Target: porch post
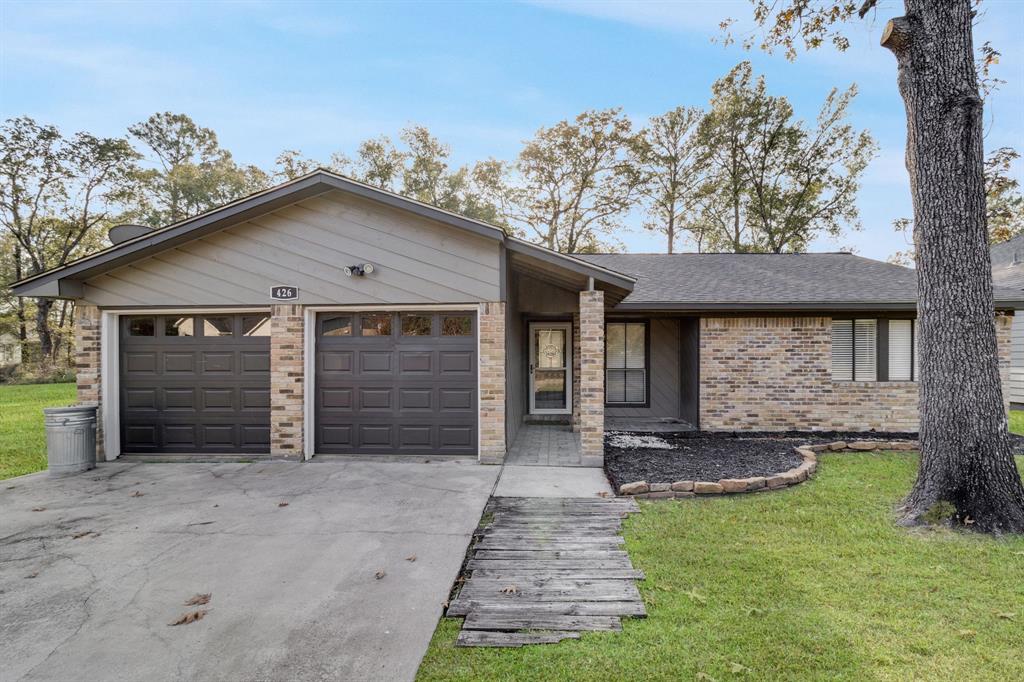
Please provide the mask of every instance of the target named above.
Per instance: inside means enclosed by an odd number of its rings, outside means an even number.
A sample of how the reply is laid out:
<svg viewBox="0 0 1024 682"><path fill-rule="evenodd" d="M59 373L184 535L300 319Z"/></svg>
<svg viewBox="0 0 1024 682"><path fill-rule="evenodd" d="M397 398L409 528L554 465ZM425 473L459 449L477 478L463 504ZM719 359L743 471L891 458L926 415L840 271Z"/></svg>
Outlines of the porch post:
<svg viewBox="0 0 1024 682"><path fill-rule="evenodd" d="M506 455L506 424L505 365L506 359L505 338L505 302L487 302L480 304L478 337L479 347L479 461L484 464L502 464Z"/></svg>
<svg viewBox="0 0 1024 682"><path fill-rule="evenodd" d="M101 393L101 363L102 353L101 338L102 334L101 313L98 307L79 300L75 306L75 360L77 391L77 400L80 405L97 405L96 460L102 462L105 458L105 449L102 412L104 408Z"/></svg>
<svg viewBox="0 0 1024 682"><path fill-rule="evenodd" d="M580 363L580 384L579 427L582 464L586 466L603 466L604 444L604 292L597 290L586 290L579 293Z"/></svg>

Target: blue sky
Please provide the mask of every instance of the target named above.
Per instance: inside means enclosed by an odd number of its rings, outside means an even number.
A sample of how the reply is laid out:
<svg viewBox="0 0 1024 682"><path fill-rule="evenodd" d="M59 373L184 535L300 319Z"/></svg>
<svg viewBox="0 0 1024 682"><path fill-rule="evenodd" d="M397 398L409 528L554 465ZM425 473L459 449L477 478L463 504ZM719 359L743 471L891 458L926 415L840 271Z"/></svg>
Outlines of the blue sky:
<svg viewBox="0 0 1024 682"><path fill-rule="evenodd" d="M894 58L876 44L885 19L898 14L901 3L883 0L876 19L850 25L851 49L844 54L825 49L788 62L781 57L711 44L719 21L728 16L750 20L746 1L658 3L625 2L443 3L220 2L53 3L0 1L0 116L28 115L71 131L123 136L127 126L161 110L184 112L214 130L239 161L269 167L281 149L292 148L319 159L337 150L351 152L361 139L383 133L394 136L407 123L422 123L451 146L459 164L491 156L510 160L536 129L590 108L621 106L637 122L678 105L706 105L711 83L742 59L751 59L774 94L788 97L801 117L813 118L830 87L860 86L851 117L855 125L871 129L882 149L865 176L859 200L864 230L813 244L813 251L851 247L862 255L883 259L906 244L891 228L893 218L912 215L904 158L905 115L896 87ZM987 103L988 147L1011 145L1024 151L1024 2L1015 0L986 0L976 31L976 44L989 40L1004 54L996 74L1009 82ZM629 251L663 251L663 241L635 227L635 216L622 237Z"/></svg>

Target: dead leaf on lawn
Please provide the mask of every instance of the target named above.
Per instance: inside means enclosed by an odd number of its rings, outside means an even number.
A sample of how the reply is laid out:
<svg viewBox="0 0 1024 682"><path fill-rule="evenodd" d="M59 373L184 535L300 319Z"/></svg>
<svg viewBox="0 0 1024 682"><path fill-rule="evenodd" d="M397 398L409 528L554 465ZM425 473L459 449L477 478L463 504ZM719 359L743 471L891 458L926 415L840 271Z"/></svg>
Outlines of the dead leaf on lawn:
<svg viewBox="0 0 1024 682"><path fill-rule="evenodd" d="M190 624L200 620L208 613L208 609L201 609L184 614L174 622L167 624L170 626L176 626L186 624Z"/></svg>
<svg viewBox="0 0 1024 682"><path fill-rule="evenodd" d="M411 555L408 557L406 557L406 560L410 562L414 562L417 560L417 556L415 555Z"/></svg>
<svg viewBox="0 0 1024 682"><path fill-rule="evenodd" d="M976 631L969 629L962 629L958 631L958 635L962 638L967 639L972 639L977 635Z"/></svg>
<svg viewBox="0 0 1024 682"><path fill-rule="evenodd" d="M765 609L760 608L756 607L751 607L747 612L747 616L758 616L756 617L762 616L766 613Z"/></svg>
<svg viewBox="0 0 1024 682"><path fill-rule="evenodd" d="M379 580L385 577L386 573L382 568L375 573L375 577L378 581Z"/></svg>
<svg viewBox="0 0 1024 682"><path fill-rule="evenodd" d="M703 672L697 672L694 679L706 682L718 682L715 678Z"/></svg>
<svg viewBox="0 0 1024 682"><path fill-rule="evenodd" d="M1013 621L1016 617L1016 613L1008 612L996 613L998 618L1005 620Z"/></svg>
<svg viewBox="0 0 1024 682"><path fill-rule="evenodd" d="M289 503L287 502L279 502L278 505L279 508L281 508L289 506Z"/></svg>
<svg viewBox="0 0 1024 682"><path fill-rule="evenodd" d="M207 593L203 594L197 594L192 597L185 602L185 606L199 606L208 604L210 602L212 595L211 593Z"/></svg>
<svg viewBox="0 0 1024 682"><path fill-rule="evenodd" d="M753 671L752 669L739 663L730 661L730 672L735 675L740 675L752 673Z"/></svg>
<svg viewBox="0 0 1024 682"><path fill-rule="evenodd" d="M30 509L33 512L42 512L46 510L46 508L44 507L38 507Z"/></svg>
<svg viewBox="0 0 1024 682"><path fill-rule="evenodd" d="M707 598L697 592L696 589L692 589L684 593L696 602L702 605L707 605Z"/></svg>
<svg viewBox="0 0 1024 682"><path fill-rule="evenodd" d="M131 495L131 497L136 497L134 498L140 497L144 495L145 494L140 491L136 490Z"/></svg>
<svg viewBox="0 0 1024 682"><path fill-rule="evenodd" d="M500 590L501 593L508 594L518 594L518 588L514 585L508 585Z"/></svg>

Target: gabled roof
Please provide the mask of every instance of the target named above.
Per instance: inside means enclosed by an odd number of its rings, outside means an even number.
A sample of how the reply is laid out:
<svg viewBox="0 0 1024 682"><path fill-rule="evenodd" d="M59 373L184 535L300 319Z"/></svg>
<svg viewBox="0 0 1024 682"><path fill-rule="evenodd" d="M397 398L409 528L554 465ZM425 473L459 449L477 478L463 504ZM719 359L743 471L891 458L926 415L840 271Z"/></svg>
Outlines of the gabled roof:
<svg viewBox="0 0 1024 682"><path fill-rule="evenodd" d="M991 254L993 281L996 286L1020 290L1024 290L1024 235L1021 235L991 247Z"/></svg>
<svg viewBox="0 0 1024 682"><path fill-rule="evenodd" d="M514 249L528 251L540 258L557 262L561 267L620 289L625 293L631 292L634 282L632 278L578 258L508 237L500 227L467 217L391 192L362 183L320 168L308 174L193 217L137 237L68 264L13 283L12 290L18 296L76 297L81 295L81 281L224 228L328 191L337 190L379 202L502 243L515 242Z"/></svg>
<svg viewBox="0 0 1024 682"><path fill-rule="evenodd" d="M845 253L757 254L691 254L604 254L580 255L580 259L633 276L638 282L632 293L618 305L617 309L713 310L915 310L917 298L917 275L916 270ZM1019 291L997 288L995 294L997 306L1003 308L1024 307L1024 295Z"/></svg>

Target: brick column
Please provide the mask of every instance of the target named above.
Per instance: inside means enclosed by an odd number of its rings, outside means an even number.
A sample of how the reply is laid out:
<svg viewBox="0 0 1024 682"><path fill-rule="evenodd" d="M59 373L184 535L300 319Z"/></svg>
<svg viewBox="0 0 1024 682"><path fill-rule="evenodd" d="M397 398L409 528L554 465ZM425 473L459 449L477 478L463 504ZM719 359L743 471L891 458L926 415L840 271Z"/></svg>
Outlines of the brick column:
<svg viewBox="0 0 1024 682"><path fill-rule="evenodd" d="M270 454L277 456L303 458L304 412L304 328L303 308L300 304L272 305L271 314L271 441Z"/></svg>
<svg viewBox="0 0 1024 682"><path fill-rule="evenodd" d="M571 389L572 401L572 428L573 432L579 432L580 428L580 382L581 370L580 337L580 316L577 311L573 316L572 341L572 385Z"/></svg>
<svg viewBox="0 0 1024 682"><path fill-rule="evenodd" d="M101 378L101 315L97 306L78 301L75 307L75 323L74 327L75 349L75 365L78 403L84 405L95 405L99 407L97 411L96 454L97 461L103 461L105 457L104 442L102 426Z"/></svg>
<svg viewBox="0 0 1024 682"><path fill-rule="evenodd" d="M479 356L479 462L489 464L501 464L506 456L506 404L505 363L506 359L505 344L505 302L488 302L480 304L478 319Z"/></svg>
<svg viewBox="0 0 1024 682"><path fill-rule="evenodd" d="M586 466L603 466L604 441L604 291L581 291L579 296L580 338L580 440L582 463Z"/></svg>

